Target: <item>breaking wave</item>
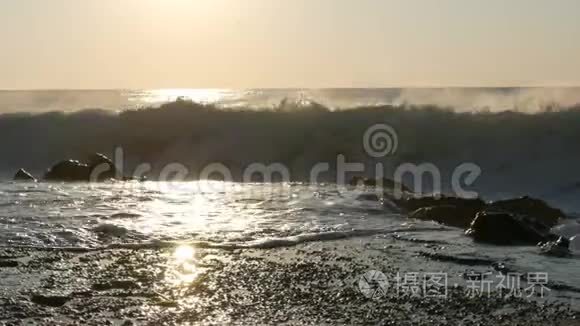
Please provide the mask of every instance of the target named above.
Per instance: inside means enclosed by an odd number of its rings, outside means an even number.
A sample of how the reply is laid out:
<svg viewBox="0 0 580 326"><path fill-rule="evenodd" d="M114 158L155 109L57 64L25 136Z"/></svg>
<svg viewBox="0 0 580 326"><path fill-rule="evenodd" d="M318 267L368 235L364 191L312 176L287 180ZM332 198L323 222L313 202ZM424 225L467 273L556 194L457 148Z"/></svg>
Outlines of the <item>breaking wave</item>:
<svg viewBox="0 0 580 326"><path fill-rule="evenodd" d="M285 247L292 247L304 243L312 242L341 240L359 237L365 237L378 235L393 234L408 232L433 232L447 230L443 227L422 228L416 227L407 227L398 229L370 229L343 231L331 231L316 233L308 233L285 237L268 238L239 242L221 242L199 241L186 243L182 242L166 241L155 240L151 241L131 243L116 243L99 247L53 247L17 246L14 248L22 248L51 251L52 250L58 250L76 252L83 252L116 249L129 249L133 250L144 249L157 249L170 248L182 245L189 245L198 248L220 249L224 250L247 249L271 249ZM111 225L105 225L108 232L112 232L117 233L121 228Z"/></svg>
<svg viewBox="0 0 580 326"><path fill-rule="evenodd" d="M473 187L490 199L527 194L555 201L557 205L570 206L580 194L580 152L576 149L580 135L580 106L546 110L532 114L511 111L495 112L461 112L431 105L391 105L360 107L355 109L331 110L315 102L285 103L270 110L237 109L221 110L216 107L181 100L154 108L131 110L118 113L105 110L88 110L71 113L55 112L36 114L6 114L0 116L0 169L3 178L10 178L17 168L25 168L38 175L54 163L65 158L83 158L96 151L111 155L117 146L123 147L125 155L125 168L129 169L141 163L150 163L153 167L153 174L167 164L177 162L188 166L190 178L195 179L203 167L215 162L222 163L232 171L234 178L239 179L245 167L252 163L283 163L290 171L294 181L308 180L311 166L321 162L330 163L331 171L322 177L328 181L337 180L333 172L339 154L344 154L348 162L365 162L369 176L376 161L385 162L388 176L401 163L433 163L441 170L444 189L450 186L451 174L455 167L464 162L471 162L481 166L483 173ZM374 159L365 154L362 139L366 129L377 123L387 123L397 131L399 142L397 152L385 158Z"/></svg>

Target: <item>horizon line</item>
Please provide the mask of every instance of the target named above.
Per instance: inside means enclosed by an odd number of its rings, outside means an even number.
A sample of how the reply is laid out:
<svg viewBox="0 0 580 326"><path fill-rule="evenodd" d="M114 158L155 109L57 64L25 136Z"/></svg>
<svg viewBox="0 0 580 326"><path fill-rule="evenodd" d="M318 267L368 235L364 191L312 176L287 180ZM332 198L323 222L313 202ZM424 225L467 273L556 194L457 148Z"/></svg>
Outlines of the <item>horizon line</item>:
<svg viewBox="0 0 580 326"><path fill-rule="evenodd" d="M580 85L538 85L534 86L394 86L372 87L243 87L239 88L217 87L164 87L142 88L0 88L0 92L32 92L36 91L40 92L45 91L124 91L168 90L298 90L360 90L364 89L367 90L420 89L561 89L580 88Z"/></svg>

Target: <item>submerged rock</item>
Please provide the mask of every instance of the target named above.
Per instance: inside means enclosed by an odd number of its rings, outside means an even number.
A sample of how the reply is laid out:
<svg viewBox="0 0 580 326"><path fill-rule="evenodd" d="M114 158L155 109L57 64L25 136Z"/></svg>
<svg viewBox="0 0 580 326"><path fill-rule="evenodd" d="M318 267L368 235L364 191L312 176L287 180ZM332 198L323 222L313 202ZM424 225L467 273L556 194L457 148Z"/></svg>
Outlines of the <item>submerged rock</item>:
<svg viewBox="0 0 580 326"><path fill-rule="evenodd" d="M18 170L13 179L15 181L20 181L35 182L37 181L30 173L23 169L19 169L21 170Z"/></svg>
<svg viewBox="0 0 580 326"><path fill-rule="evenodd" d="M466 234L474 239L474 241L479 242L500 245L534 245L540 242L552 240L553 236L550 235L549 230L541 225L535 224L526 217L502 212L482 211L477 214L466 233Z"/></svg>

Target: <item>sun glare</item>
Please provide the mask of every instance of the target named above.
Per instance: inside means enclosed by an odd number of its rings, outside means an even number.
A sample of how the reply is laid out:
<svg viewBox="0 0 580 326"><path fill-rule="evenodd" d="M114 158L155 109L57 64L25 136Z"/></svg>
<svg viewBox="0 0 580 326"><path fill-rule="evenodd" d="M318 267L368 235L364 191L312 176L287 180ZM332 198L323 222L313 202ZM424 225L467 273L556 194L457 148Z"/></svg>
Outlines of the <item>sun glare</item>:
<svg viewBox="0 0 580 326"><path fill-rule="evenodd" d="M146 91L145 94L140 94L146 103L147 102L153 104L174 101L180 99L188 100L200 103L209 104L216 103L228 96L228 90L218 89L160 89L156 90Z"/></svg>
<svg viewBox="0 0 580 326"><path fill-rule="evenodd" d="M184 262L193 260L195 252L194 248L188 245L179 245L175 250L173 254L173 257L179 262Z"/></svg>

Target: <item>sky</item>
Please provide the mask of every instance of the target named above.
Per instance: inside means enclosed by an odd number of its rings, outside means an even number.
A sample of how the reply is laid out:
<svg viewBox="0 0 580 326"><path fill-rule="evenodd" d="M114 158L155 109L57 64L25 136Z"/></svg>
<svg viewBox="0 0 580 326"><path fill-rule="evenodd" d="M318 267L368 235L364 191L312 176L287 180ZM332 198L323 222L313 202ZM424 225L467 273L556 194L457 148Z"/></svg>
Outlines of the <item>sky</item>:
<svg viewBox="0 0 580 326"><path fill-rule="evenodd" d="M84 0L0 0L0 89L75 89L166 88L341 87L512 86L580 86L580 0L488 0L484 1L454 0Z"/></svg>

